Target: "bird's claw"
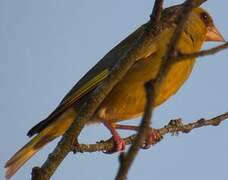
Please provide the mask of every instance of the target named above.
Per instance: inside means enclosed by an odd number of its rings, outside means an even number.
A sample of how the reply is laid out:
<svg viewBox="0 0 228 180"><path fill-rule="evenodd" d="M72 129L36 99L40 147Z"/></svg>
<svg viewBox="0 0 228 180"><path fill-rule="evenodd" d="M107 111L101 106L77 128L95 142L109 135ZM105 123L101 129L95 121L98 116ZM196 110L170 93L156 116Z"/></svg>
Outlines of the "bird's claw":
<svg viewBox="0 0 228 180"><path fill-rule="evenodd" d="M151 145L155 144L160 141L163 137L162 136L157 130L153 129L151 129L146 139L141 148L143 149L147 149L151 147Z"/></svg>
<svg viewBox="0 0 228 180"><path fill-rule="evenodd" d="M116 152L123 152L125 149L125 141L119 136L114 136L109 140L112 140L114 144L113 149L105 151L103 151L103 153L110 154L112 154Z"/></svg>

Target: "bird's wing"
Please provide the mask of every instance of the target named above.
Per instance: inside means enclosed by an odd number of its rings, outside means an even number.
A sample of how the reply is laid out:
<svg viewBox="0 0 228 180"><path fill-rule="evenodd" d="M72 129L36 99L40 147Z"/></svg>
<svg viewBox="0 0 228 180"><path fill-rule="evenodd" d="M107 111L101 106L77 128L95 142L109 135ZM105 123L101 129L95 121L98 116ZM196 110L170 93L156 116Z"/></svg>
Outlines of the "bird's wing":
<svg viewBox="0 0 228 180"><path fill-rule="evenodd" d="M107 54L89 71L85 74L67 94L60 103L57 107L46 119L42 121L31 129L28 133L28 136L31 136L39 132L48 125L52 122L63 112L77 102L80 98L84 96L93 90L109 75L110 71L110 70L121 57L128 49L131 44L137 39L144 30L146 26L146 24L144 24L135 31L115 47ZM144 53L135 60L137 61L144 58L142 57L144 56L148 56L148 50L146 50L146 54ZM151 47L148 48L151 49L151 53L153 53L157 50L151 46Z"/></svg>
<svg viewBox="0 0 228 180"><path fill-rule="evenodd" d="M78 82L68 93L63 99L59 105L56 109L52 114L55 114L63 111L74 104L77 100L97 87L99 83L103 81L109 74L110 70L115 64L118 59L122 56L124 52L126 52L129 47L129 44L132 44L143 31L144 31L145 25L143 25L135 31L129 36L121 42L115 47L106 55L88 72L81 78ZM155 52L150 52L153 53Z"/></svg>

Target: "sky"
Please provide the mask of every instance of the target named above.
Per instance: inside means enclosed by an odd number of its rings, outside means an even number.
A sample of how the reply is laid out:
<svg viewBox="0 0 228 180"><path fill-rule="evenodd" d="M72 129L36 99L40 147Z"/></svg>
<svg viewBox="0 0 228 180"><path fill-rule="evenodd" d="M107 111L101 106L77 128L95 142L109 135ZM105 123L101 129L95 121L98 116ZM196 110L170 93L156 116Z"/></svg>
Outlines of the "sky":
<svg viewBox="0 0 228 180"><path fill-rule="evenodd" d="M0 152L0 180L4 175L4 163L20 148L29 140L26 134L30 128L51 113L71 87L100 59L114 46L137 28L148 20L153 4L153 0L105 0L93 1L85 0L81 1L77 0L41 0L37 1L31 0L0 0L0 108L1 121L0 132L1 145ZM128 180L140 180L154 179L158 180L169 179L182 180L203 179L212 180L217 179L224 180L228 178L227 169L228 153L228 121L217 127L207 127L195 130L188 134L180 134L176 136L167 135L164 140L148 150L141 150L129 172ZM155 110L153 121L153 126L157 128L161 127L168 123L170 119L182 118L185 123L202 118L211 118L228 111L228 86L227 82L228 50L212 56L199 58L190 78L176 95ZM53 180L70 179L76 179L87 180L92 179L101 180L114 179L119 165L118 160L118 153L108 155L101 153L86 153L73 155L71 152L58 169L52 178ZM228 39L228 25L226 20L228 1L222 0L217 2L209 1L203 5L212 15L217 27L226 39ZM46 159L48 154L52 151L59 139L47 146L24 165L12 179L19 180L30 179L31 169L35 166L40 166ZM88 126L85 128L79 138L82 143L93 143L99 140L110 138L110 133L100 124ZM183 1L165 0L166 7ZM203 49L218 45L218 43L207 43ZM137 125L139 120L129 121L129 123Z"/></svg>

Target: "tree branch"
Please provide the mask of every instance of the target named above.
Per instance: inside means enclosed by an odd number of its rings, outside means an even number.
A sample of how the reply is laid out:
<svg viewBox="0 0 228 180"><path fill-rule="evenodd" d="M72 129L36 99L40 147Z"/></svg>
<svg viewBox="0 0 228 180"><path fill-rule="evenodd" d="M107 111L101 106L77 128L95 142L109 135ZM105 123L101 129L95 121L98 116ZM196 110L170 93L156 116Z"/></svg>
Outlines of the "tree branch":
<svg viewBox="0 0 228 180"><path fill-rule="evenodd" d="M176 61L182 61L188 59L194 58L207 56L209 55L213 55L223 50L228 49L228 42L226 42L223 44L218 46L205 50L204 50L197 52L188 54L178 53L176 57L173 59Z"/></svg>
<svg viewBox="0 0 228 180"><path fill-rule="evenodd" d="M192 130L208 126L216 126L220 125L220 123L226 120L228 120L228 112L225 113L207 120L203 118L202 118L191 123L185 124L182 123L183 121L179 119L171 120L168 124L163 127L159 129L156 129L158 133L162 136L164 136L168 134L174 134L182 132L183 133L190 133ZM95 144L81 144L73 149L74 151L84 153L84 152L88 152L93 153L91 152L96 152L100 151L100 152L112 150L112 149L114 145L112 141L108 140ZM126 145L130 145L130 144L134 143L134 142L136 135L131 135L131 136L124 138ZM158 143L157 141L155 144Z"/></svg>
<svg viewBox="0 0 228 180"><path fill-rule="evenodd" d="M150 16L150 26L155 29L160 26L157 25L160 23L161 15L163 11L163 0L155 0L154 6L152 12Z"/></svg>
<svg viewBox="0 0 228 180"><path fill-rule="evenodd" d="M127 151L126 155L122 154L120 158L120 166L117 175L115 179L118 180L125 180L129 170L135 158L138 153L140 148L145 140L149 131L150 131L150 123L152 115L152 110L151 105L153 108L154 100L154 83L152 82L147 82L145 85L146 94L147 100L145 107L144 114L137 134L134 139L134 141L128 152Z"/></svg>
<svg viewBox="0 0 228 180"><path fill-rule="evenodd" d="M145 106L144 114L137 134L134 140L134 142L126 154L125 156L122 152L122 154L120 154L120 165L115 179L118 180L122 180L126 179L129 170L135 158L138 153L140 148L146 137L150 129L150 125L154 103L155 85L156 84L152 81L145 83L146 98L147 100ZM155 0L155 1L152 13L150 16L150 20L145 30L145 33L148 33L149 36L158 34L159 29L159 25L161 17L161 15L163 11L163 0Z"/></svg>

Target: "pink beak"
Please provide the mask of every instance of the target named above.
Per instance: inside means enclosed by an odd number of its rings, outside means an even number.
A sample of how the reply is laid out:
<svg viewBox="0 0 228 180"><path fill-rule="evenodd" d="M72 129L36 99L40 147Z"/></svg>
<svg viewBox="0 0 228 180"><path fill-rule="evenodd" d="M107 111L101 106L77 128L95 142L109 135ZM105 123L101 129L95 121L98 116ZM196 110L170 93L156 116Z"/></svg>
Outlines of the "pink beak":
<svg viewBox="0 0 228 180"><path fill-rule="evenodd" d="M210 26L210 28L209 26L206 34L205 41L209 41L220 42L225 42L224 38L223 37L220 32L219 32L215 26Z"/></svg>

